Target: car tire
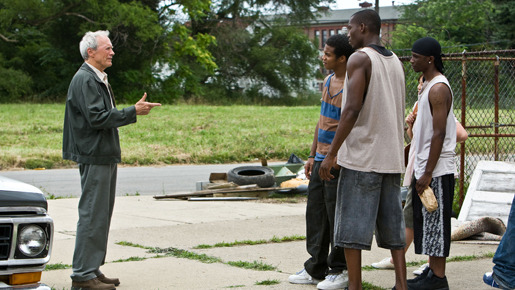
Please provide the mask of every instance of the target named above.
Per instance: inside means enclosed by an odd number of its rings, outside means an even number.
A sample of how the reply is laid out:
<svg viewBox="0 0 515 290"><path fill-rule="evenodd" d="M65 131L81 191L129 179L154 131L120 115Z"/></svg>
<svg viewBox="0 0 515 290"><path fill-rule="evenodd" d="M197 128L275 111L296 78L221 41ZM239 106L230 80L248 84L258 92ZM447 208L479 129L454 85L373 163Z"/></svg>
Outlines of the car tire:
<svg viewBox="0 0 515 290"><path fill-rule="evenodd" d="M275 179L274 172L271 168L263 166L242 166L231 169L228 173L227 178L228 182L232 182L238 185L242 185L255 184L262 188L272 187L275 183Z"/></svg>

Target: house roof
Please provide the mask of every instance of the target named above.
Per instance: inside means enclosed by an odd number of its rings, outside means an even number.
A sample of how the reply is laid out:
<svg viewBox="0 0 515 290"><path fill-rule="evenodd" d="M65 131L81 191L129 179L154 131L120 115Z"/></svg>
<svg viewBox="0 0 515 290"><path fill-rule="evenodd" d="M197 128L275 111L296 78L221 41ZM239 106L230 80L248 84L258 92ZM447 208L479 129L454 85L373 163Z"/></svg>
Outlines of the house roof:
<svg viewBox="0 0 515 290"><path fill-rule="evenodd" d="M351 16L355 13L361 10L366 9L374 9L372 8L356 8L354 9L347 9L329 10L326 12L320 13L322 14L310 23L313 24L322 24L341 23L348 22ZM379 12L380 17L382 21L392 20L396 20L401 17L402 13L400 6L387 6L383 7L380 7Z"/></svg>

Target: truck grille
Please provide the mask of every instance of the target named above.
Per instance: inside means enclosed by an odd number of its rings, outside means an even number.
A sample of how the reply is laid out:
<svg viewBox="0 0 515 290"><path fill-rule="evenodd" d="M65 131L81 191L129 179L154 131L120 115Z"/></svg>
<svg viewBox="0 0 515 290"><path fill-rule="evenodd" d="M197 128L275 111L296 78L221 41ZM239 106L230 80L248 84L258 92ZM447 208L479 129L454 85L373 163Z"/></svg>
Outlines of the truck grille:
<svg viewBox="0 0 515 290"><path fill-rule="evenodd" d="M7 260L9 256L11 243L12 241L12 224L0 224L0 260Z"/></svg>

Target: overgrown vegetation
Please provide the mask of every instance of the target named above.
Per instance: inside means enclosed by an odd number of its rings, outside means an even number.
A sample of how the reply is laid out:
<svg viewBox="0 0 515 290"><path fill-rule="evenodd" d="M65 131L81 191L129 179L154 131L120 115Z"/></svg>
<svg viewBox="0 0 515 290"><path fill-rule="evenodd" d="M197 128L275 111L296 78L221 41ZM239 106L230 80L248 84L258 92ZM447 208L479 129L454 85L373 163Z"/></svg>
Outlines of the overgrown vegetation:
<svg viewBox="0 0 515 290"><path fill-rule="evenodd" d="M256 282L255 285L273 285L280 284L280 281L276 279L272 279L274 280L265 280Z"/></svg>
<svg viewBox="0 0 515 290"><path fill-rule="evenodd" d="M163 106L153 110L150 115L140 119L136 124L120 128L120 138L122 149L122 164L131 166L178 164L216 164L259 161L262 157L272 161L287 160L292 153L305 160L308 156L314 130L319 114L320 106L283 107L237 106L199 106L178 105L174 106ZM61 149L64 108L63 104L0 104L0 123L10 125L0 127L0 148L0 170L19 168L66 168L75 164L62 160ZM470 138L466 141L468 150L466 154L478 154L490 152L491 146L482 146L483 139ZM470 110L468 114L480 116L473 121L479 124L490 124L492 115L486 110ZM510 116L509 110L501 110L500 116ZM508 144L513 141L507 140Z"/></svg>
<svg viewBox="0 0 515 290"><path fill-rule="evenodd" d="M513 17L515 12L509 0L490 0L478 1L456 0L417 0L411 5L401 6L402 15L395 29L390 47L402 54L407 53L415 40L427 36L433 37L440 42L446 53L454 52L487 50L513 48L513 31L515 24Z"/></svg>
<svg viewBox="0 0 515 290"><path fill-rule="evenodd" d="M171 257L182 258L186 259L195 260L204 263L222 263L236 267L260 271L269 271L276 270L276 267L267 264L260 261L254 261L250 262L246 261L228 261L226 262L221 259L217 257L211 256L204 254L200 254L193 252L185 250L172 247L164 248L153 247L149 247L131 243L131 242L122 241L115 243L119 245L128 246L146 249L148 253L153 253L157 255L152 258ZM130 260L137 259L143 260L148 258L131 257Z"/></svg>
<svg viewBox="0 0 515 290"><path fill-rule="evenodd" d="M175 105L155 108L150 115L139 119L137 124L119 128L122 151L122 164L130 165L197 164L217 164L254 161L264 158L271 160L287 160L292 152L304 159L308 156L314 130L320 111L319 106L291 107L227 106L226 107ZM31 160L30 167L60 168L75 165L62 159L61 152L64 104L26 104L22 105L0 104L0 123L10 125L0 127L0 148L0 169L19 168L27 168L27 161ZM36 164L34 160L41 160Z"/></svg>
<svg viewBox="0 0 515 290"><path fill-rule="evenodd" d="M110 80L119 102L134 103L146 90L152 100L170 104L182 101L198 104L310 104L318 95L311 92L319 64L317 48L303 31L313 19L325 11L323 7L335 1L309 0L218 1L200 0L183 1L137 0L104 0L100 6L95 1L71 0L29 1L1 0L0 8L0 103L62 101L65 97L69 81L83 61L77 48L80 40L86 31L109 30L116 54L113 67L108 70ZM511 48L514 44L515 10L510 0L467 1L463 0L417 0L414 5L405 6L390 47L408 53L413 41L421 36L432 35L453 51Z"/></svg>
<svg viewBox="0 0 515 290"><path fill-rule="evenodd" d="M59 270L66 269L71 269L72 267L72 265L60 263L56 263L58 264L47 264L45 267L45 271Z"/></svg>
<svg viewBox="0 0 515 290"><path fill-rule="evenodd" d="M221 247L230 247L248 245L255 245L273 243L279 243L295 241L304 240L306 239L306 236L294 235L292 236L287 236L280 238L275 236L271 239L267 240L245 240L239 241L237 240L233 242L223 242L217 243L213 245L201 244L194 247L196 249L205 249Z"/></svg>
<svg viewBox="0 0 515 290"><path fill-rule="evenodd" d="M145 90L153 100L165 103L174 103L178 100L213 103L254 100L258 102L280 95L288 99L296 95L303 99L307 92L307 81L316 71L313 65L318 63L317 47L311 43L300 26L294 25L314 17L321 0L304 1L300 4L291 0L259 1L220 1L198 0L185 1L135 0L104 0L100 6L96 1L69 0L29 1L1 0L0 6L0 102L17 102L21 101L42 102L64 100L70 80L83 61L78 48L81 39L86 31L108 30L116 53L113 67L108 70L110 83L115 89L118 101L132 103L140 99ZM282 11L288 11L288 23L275 23L263 15L271 4ZM248 89L243 89L242 82L249 84Z"/></svg>

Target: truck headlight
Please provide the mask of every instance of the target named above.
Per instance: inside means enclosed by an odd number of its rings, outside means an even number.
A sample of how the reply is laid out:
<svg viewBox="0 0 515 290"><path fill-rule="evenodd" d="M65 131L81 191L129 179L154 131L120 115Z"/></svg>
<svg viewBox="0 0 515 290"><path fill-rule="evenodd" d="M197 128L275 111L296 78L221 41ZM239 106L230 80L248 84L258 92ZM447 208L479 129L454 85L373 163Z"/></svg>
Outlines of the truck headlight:
<svg viewBox="0 0 515 290"><path fill-rule="evenodd" d="M27 225L20 230L18 237L18 248L23 255L30 257L35 257L41 254L45 250L47 243L47 236L44 230L40 226L36 225Z"/></svg>

